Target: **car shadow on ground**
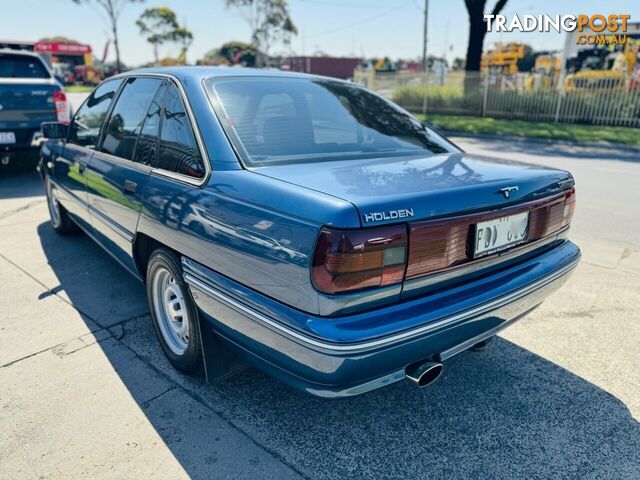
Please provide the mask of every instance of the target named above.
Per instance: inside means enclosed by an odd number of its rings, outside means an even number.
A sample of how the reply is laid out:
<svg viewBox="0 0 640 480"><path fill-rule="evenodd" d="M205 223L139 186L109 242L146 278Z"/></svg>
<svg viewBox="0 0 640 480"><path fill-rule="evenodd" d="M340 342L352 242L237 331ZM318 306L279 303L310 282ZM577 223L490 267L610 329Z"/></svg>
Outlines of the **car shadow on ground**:
<svg viewBox="0 0 640 480"><path fill-rule="evenodd" d="M579 143L565 142L538 141L524 138L523 139L511 138L507 141L500 139L473 138L472 136L459 137L468 145L478 144L485 147L495 142L500 147L495 149L496 154L513 153L551 157L561 156L567 158L590 160L612 160L636 163L640 161L640 148L621 145L583 145Z"/></svg>
<svg viewBox="0 0 640 480"><path fill-rule="evenodd" d="M111 336L99 345L139 407L187 473L194 478L209 478L216 475L218 434L202 432L202 425L185 425L183 416L166 412L181 412L182 405L171 405L163 409L154 408L148 394L149 374L187 392L192 399L205 405L212 415L219 415L299 473L315 478L640 478L640 426L622 402L600 388L553 363L504 339L496 339L484 353L464 353L446 362L444 376L428 389L420 390L405 381L359 397L338 401L319 400L296 392L252 368L217 385L205 385L202 379L185 377L174 371L162 355L148 315L120 322L103 321L104 302L113 302L98 287L105 277L120 285L120 302L142 304L145 291L113 261L102 261L108 255L83 234L60 238L46 222L37 227L43 252L72 304L79 305L86 316L105 326L110 325ZM123 344L146 368L127 368L122 359ZM94 257L103 259L87 272L84 262Z"/></svg>
<svg viewBox="0 0 640 480"><path fill-rule="evenodd" d="M0 199L20 198L43 195L43 187L38 178L38 174L35 168L35 164L31 165L17 165L19 166L10 165L6 167L0 167Z"/></svg>

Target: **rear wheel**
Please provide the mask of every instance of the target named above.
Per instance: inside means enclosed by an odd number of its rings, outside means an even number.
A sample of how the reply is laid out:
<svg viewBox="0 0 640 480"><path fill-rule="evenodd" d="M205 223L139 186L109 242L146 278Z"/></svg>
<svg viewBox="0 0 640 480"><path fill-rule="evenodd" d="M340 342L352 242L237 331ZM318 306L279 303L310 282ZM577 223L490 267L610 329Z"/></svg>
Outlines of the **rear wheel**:
<svg viewBox="0 0 640 480"><path fill-rule="evenodd" d="M69 234L78 231L78 227L71 219L68 212L64 208L58 201L57 192L53 184L48 176L45 176L45 189L50 217L50 221L55 231L61 234Z"/></svg>
<svg viewBox="0 0 640 480"><path fill-rule="evenodd" d="M162 248L154 251L149 260L147 271L147 292L149 304L155 330L164 353L175 368L187 374L198 373L202 367L202 353L198 323L197 310L182 276L179 257L174 253L166 249Z"/></svg>

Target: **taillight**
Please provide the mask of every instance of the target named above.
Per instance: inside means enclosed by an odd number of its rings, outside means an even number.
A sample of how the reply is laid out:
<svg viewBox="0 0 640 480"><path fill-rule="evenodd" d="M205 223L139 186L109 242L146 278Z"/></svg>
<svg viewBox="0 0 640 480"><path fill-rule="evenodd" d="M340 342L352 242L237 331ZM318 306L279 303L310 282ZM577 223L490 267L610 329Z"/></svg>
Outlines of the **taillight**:
<svg viewBox="0 0 640 480"><path fill-rule="evenodd" d="M59 122L63 124L68 124L70 120L68 107L66 94L62 91L53 91L53 98L57 120Z"/></svg>
<svg viewBox="0 0 640 480"><path fill-rule="evenodd" d="M527 243L535 242L556 233L571 223L575 208L575 188L562 194L501 210L442 219L413 222L409 225L401 224L359 230L339 230L324 227L320 232L312 265L312 284L321 292L332 294L396 284L405 280L444 271L476 261L470 251L470 241L477 223L518 213L530 211Z"/></svg>
<svg viewBox="0 0 640 480"><path fill-rule="evenodd" d="M571 223L575 207L575 190L571 189L560 195L497 211L437 220L429 220L411 223L409 229L410 245L407 264L406 280L451 269L474 261L470 248L470 240L473 236L475 225L479 222L526 211L530 211L527 243L534 242L557 232Z"/></svg>
<svg viewBox="0 0 640 480"><path fill-rule="evenodd" d="M448 219L411 223L410 230L411 246L409 252L406 277L411 278L453 267L468 260L467 251L471 226L467 218L463 217L459 219Z"/></svg>
<svg viewBox="0 0 640 480"><path fill-rule="evenodd" d="M368 229L350 230L336 230L325 227L321 230L317 244L312 267L312 283L319 291L330 294L395 284L403 281L406 266L407 236L406 226L401 224Z"/></svg>
<svg viewBox="0 0 640 480"><path fill-rule="evenodd" d="M570 224L575 211L576 203L576 193L574 187L565 194L563 215L563 219L562 226L564 227Z"/></svg>

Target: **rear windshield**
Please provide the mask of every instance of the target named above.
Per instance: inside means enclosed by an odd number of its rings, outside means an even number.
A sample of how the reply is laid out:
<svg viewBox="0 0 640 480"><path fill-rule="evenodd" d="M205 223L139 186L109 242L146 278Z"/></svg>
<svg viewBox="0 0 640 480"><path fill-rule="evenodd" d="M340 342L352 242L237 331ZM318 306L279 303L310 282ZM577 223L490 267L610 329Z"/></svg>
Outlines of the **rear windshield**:
<svg viewBox="0 0 640 480"><path fill-rule="evenodd" d="M227 134L247 165L256 166L272 164L328 161L398 156L429 155L458 151L453 146L401 109L383 98L356 85L340 81L278 77L232 77L221 79L208 79L205 84L215 109Z"/></svg>
<svg viewBox="0 0 640 480"><path fill-rule="evenodd" d="M24 55L0 53L0 78L51 78L49 73L41 61L35 57Z"/></svg>

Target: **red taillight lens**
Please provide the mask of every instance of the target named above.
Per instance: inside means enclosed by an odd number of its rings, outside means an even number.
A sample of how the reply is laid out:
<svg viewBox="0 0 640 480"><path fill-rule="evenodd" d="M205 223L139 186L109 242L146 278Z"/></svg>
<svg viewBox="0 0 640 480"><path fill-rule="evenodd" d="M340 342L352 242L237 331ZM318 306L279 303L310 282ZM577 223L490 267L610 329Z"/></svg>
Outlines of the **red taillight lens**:
<svg viewBox="0 0 640 480"><path fill-rule="evenodd" d="M576 194L575 189L571 188L565 195L564 207L563 214L563 221L562 226L564 227L571 224L572 218L574 214L576 205Z"/></svg>
<svg viewBox="0 0 640 480"><path fill-rule="evenodd" d="M475 226L479 222L527 211L530 211L527 242L531 243L549 236L570 225L575 209L575 188L561 194L504 209L443 219L413 222L408 225L403 224L356 230L338 230L323 228L320 233L312 266L312 283L319 291L331 294L396 284L405 280L444 271L476 261L473 257L470 242Z"/></svg>
<svg viewBox="0 0 640 480"><path fill-rule="evenodd" d="M415 277L453 267L468 260L467 251L469 233L471 228L469 220L463 217L462 219L447 219L440 221L417 222L410 225L410 235L411 241L407 271L407 278Z"/></svg>
<svg viewBox="0 0 640 480"><path fill-rule="evenodd" d="M64 124L68 124L70 120L66 94L62 91L53 91L53 99L56 113L57 121Z"/></svg>
<svg viewBox="0 0 640 480"><path fill-rule="evenodd" d="M335 230L328 228L323 228L320 233L312 266L312 282L319 291L331 294L367 288L390 285L402 282L406 266L407 234L406 225L395 225L376 228L356 230Z"/></svg>
<svg viewBox="0 0 640 480"><path fill-rule="evenodd" d="M474 261L471 251L470 239L475 224L486 220L529 210L530 214L527 242L534 242L557 232L570 224L575 207L575 189L570 189L563 195L558 195L552 198L502 210L439 220L431 220L410 223L410 244L406 277L408 279L443 271Z"/></svg>

